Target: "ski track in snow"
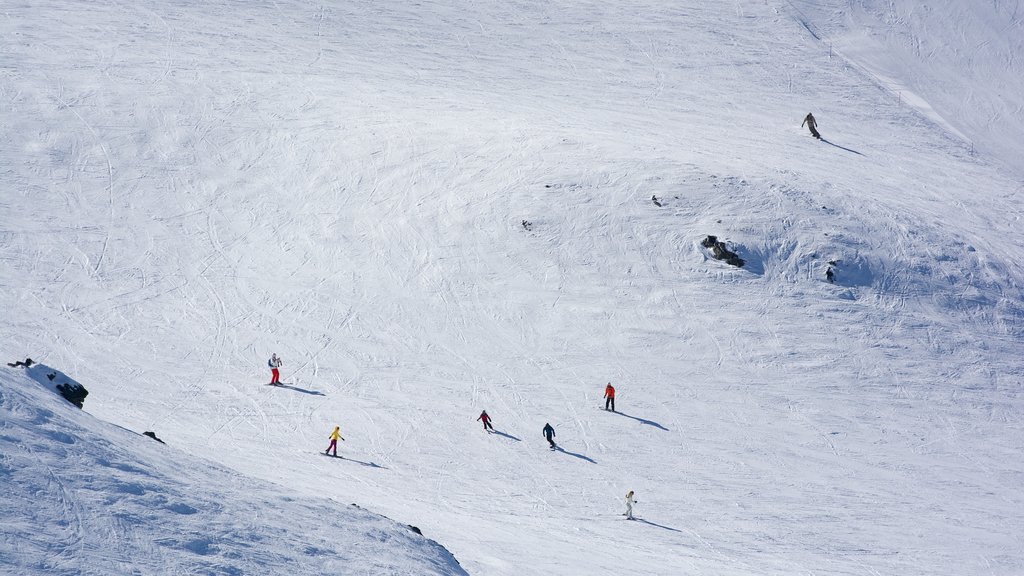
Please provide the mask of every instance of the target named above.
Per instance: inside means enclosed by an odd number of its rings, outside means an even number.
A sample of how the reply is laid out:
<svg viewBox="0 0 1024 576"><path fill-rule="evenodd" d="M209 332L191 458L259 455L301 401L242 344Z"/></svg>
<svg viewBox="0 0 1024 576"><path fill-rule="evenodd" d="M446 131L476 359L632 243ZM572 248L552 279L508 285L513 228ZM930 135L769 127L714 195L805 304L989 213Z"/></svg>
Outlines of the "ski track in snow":
<svg viewBox="0 0 1024 576"><path fill-rule="evenodd" d="M958 119L949 110L989 95L994 83L939 97L960 66L924 51L922 72L899 57L874 61L904 28L924 46L929 34L970 36L970 20L944 27L906 2L865 2L849 12L798 0L677 5L639 1L583 5L359 2L311 7L285 1L247 6L54 2L42 7L10 7L0 22L0 104L4 223L0 232L1 283L10 318L1 331L8 357L31 353L89 385L87 411L131 429L153 429L171 444L254 478L287 486L296 499L329 496L420 527L477 574L1015 574L1023 570L1020 479L1022 295L1019 178L1005 159L1019 157L1019 103ZM714 233L748 261L741 270L712 259L699 241ZM60 527L73 557L87 557L80 520ZM988 57L980 44L972 51L988 71L1018 71L1021 60ZM124 551L147 545L124 526L105 526ZM319 457L332 425L341 425L340 460ZM603 412L600 393L608 380L617 386L620 415ZM621 522L622 496L636 489L640 522ZM266 386L271 351L283 357L283 387ZM919 101L895 99L882 77L906 82ZM798 122L812 109L826 141L813 141ZM562 451L549 451L540 433L545 421L554 425ZM1001 122L1007 132L971 150L962 137L991 136ZM499 434L485 434L474 419L486 408ZM1012 57L1015 40L998 36L993 49ZM62 498L63 518L75 519L75 497ZM63 552L46 551L45 565L61 565ZM823 281L829 262L836 261L837 284Z"/></svg>

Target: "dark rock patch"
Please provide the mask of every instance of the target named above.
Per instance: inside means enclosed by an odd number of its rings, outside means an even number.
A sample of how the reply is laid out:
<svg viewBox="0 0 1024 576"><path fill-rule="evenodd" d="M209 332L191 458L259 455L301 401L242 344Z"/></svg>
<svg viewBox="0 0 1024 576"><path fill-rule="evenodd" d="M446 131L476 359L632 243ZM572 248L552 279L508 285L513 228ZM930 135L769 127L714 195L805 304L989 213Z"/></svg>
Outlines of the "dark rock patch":
<svg viewBox="0 0 1024 576"><path fill-rule="evenodd" d="M734 252L728 249L724 242L718 240L716 236L708 235L701 243L702 246L710 249L715 259L722 260L731 265L739 267L743 267L746 262Z"/></svg>

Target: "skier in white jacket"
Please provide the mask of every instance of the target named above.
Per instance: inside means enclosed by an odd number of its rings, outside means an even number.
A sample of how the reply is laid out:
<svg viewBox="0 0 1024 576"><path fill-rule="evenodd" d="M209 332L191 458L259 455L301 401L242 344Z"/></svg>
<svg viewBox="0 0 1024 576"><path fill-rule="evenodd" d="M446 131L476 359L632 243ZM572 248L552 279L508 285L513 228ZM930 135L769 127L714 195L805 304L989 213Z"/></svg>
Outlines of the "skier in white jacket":
<svg viewBox="0 0 1024 576"><path fill-rule="evenodd" d="M630 490L627 494L625 498L626 507L626 511L625 516L630 520L634 519L633 514L633 506L636 502L634 495L634 491Z"/></svg>

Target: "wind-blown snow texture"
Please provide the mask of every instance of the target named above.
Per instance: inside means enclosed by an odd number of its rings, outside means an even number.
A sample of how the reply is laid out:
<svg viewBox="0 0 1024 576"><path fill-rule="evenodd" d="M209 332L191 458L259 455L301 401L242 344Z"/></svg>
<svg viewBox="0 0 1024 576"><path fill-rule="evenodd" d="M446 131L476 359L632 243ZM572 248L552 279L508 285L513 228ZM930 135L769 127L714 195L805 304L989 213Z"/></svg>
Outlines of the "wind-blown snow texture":
<svg viewBox="0 0 1024 576"><path fill-rule="evenodd" d="M87 411L133 430L153 429L169 443L251 477L287 486L299 507L324 494L423 528L475 574L1017 574L1024 572L1021 353L1024 330L1019 153L1022 118L1020 79L1019 19L1006 3L945 2L970 16L946 27L908 1L860 2L847 12L802 2L501 2L196 3L176 0L6 6L0 17L0 176L3 180L0 285L7 316L0 333L8 357L32 355L88 386ZM926 68L886 53L874 24L887 9L923 43L994 42L970 61L935 56ZM719 236L749 264L741 270L713 260L699 242L709 233ZM285 388L266 387L270 353L283 356ZM345 437L338 461L319 456L335 423ZM617 386L619 415L598 410L608 381ZM636 490L638 523L621 519L626 491ZM819 119L820 143L799 126L809 110ZM564 451L551 453L540 435L548 421ZM996 122L973 99L998 93ZM474 418L487 408L499 433L487 436ZM945 85L955 80L971 83L970 98ZM832 260L837 283L823 280Z"/></svg>
<svg viewBox="0 0 1024 576"><path fill-rule="evenodd" d="M402 574L464 574L453 557L437 545L409 529L363 510L304 495L298 498L288 490L217 467L138 434L99 421L27 378L0 372L1 476L4 492L0 505L4 528L0 536L0 574L308 574L345 573Z"/></svg>

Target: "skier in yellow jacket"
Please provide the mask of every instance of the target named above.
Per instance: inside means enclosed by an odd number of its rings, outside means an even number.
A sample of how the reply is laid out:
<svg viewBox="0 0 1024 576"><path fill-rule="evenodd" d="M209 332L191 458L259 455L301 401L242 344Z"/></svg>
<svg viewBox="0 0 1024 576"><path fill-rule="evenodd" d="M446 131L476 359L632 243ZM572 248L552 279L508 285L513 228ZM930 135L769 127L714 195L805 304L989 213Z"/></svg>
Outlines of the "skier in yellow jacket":
<svg viewBox="0 0 1024 576"><path fill-rule="evenodd" d="M346 441L340 434L340 426L335 426L332 432L329 437L330 441L329 447L325 452L325 454L329 454L337 457L337 442L339 438L343 441Z"/></svg>

